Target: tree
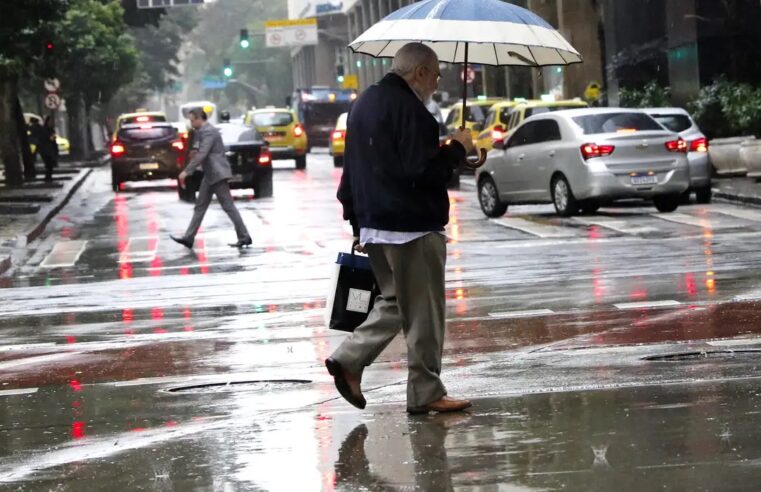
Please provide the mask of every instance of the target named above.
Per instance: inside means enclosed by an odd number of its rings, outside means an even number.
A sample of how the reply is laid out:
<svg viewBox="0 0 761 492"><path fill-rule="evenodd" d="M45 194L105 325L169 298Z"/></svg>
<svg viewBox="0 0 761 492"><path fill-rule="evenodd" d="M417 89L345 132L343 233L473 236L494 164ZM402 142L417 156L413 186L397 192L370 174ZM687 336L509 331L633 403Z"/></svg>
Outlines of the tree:
<svg viewBox="0 0 761 492"><path fill-rule="evenodd" d="M18 88L19 76L44 61L44 44L48 42L53 29L53 22L65 12L69 5L68 0L26 0L22 2L15 2L12 8L4 10L0 20L0 157L4 166L7 186L20 186L23 182L23 177L20 157L22 149L20 143L25 129L19 127L18 112L19 103Z"/></svg>
<svg viewBox="0 0 761 492"><path fill-rule="evenodd" d="M72 143L72 154L77 157L88 156L91 147L86 126L92 106L107 103L121 87L132 81L138 68L139 56L132 37L128 34L123 11L119 0L72 0L72 5L58 26L58 36L61 54L59 58L58 71L65 82L63 88L70 119L70 135Z"/></svg>

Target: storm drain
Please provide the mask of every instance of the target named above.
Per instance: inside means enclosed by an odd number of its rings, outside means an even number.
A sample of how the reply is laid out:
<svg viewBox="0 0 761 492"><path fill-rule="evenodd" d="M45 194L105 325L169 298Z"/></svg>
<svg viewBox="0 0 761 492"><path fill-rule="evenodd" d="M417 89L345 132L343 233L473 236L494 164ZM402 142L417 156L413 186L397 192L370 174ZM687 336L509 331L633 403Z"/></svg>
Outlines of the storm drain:
<svg viewBox="0 0 761 492"><path fill-rule="evenodd" d="M742 350L720 350L698 351L674 353L663 354L644 357L642 360L648 361L679 362L690 362L708 360L739 360L756 359L761 358L761 349L744 349Z"/></svg>
<svg viewBox="0 0 761 492"><path fill-rule="evenodd" d="M311 380L291 380L262 380L240 381L210 383L182 386L165 389L165 392L177 394L201 394L248 391L263 392L272 392L291 389L304 385L311 384Z"/></svg>

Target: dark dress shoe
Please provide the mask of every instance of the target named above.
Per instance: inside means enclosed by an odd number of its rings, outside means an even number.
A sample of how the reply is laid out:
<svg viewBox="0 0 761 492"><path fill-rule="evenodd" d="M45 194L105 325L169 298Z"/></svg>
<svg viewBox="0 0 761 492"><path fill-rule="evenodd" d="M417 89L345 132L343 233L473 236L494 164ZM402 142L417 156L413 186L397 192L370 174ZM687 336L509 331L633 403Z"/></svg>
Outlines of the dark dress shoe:
<svg viewBox="0 0 761 492"><path fill-rule="evenodd" d="M330 375L334 377L334 381L337 389L343 398L356 408L363 409L366 407L366 401L359 388L353 390L347 378L347 371L341 366L339 362L329 357L325 362L327 368Z"/></svg>
<svg viewBox="0 0 761 492"><path fill-rule="evenodd" d="M187 248L192 249L193 247L193 241L185 238L183 237L177 238L179 237L171 236L170 234L170 238L177 243L182 245L186 247Z"/></svg>
<svg viewBox="0 0 761 492"><path fill-rule="evenodd" d="M230 243L229 246L235 248L240 248L238 249L252 245L252 240L250 236L245 237L247 238L240 239L235 243Z"/></svg>
<svg viewBox="0 0 761 492"><path fill-rule="evenodd" d="M458 400L447 397L449 396L445 396L440 399L429 404L419 407L408 407L407 412L411 414L426 414L430 412L435 412L442 413L462 411L472 406L472 403L468 400Z"/></svg>

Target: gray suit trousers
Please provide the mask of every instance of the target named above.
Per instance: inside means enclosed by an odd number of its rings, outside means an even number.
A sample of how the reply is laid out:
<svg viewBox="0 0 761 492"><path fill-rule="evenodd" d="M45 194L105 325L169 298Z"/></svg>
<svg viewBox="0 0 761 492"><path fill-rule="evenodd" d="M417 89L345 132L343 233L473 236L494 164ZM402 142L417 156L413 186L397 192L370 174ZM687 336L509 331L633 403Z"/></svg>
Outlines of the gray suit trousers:
<svg viewBox="0 0 761 492"><path fill-rule="evenodd" d="M415 241L400 245L368 244L366 248L381 293L366 321L347 337L332 357L353 374L359 374L377 358L402 329L406 338L408 363L407 404L409 408L420 407L436 401L447 394L440 377L445 327L445 282L446 238L439 233L431 233Z"/></svg>
<svg viewBox="0 0 761 492"><path fill-rule="evenodd" d="M211 202L213 195L216 195L219 202L223 209L234 224L238 239L243 239L249 236L247 229L234 203L227 181L222 180L210 186L205 176L201 183L194 210L193 216L184 237L192 241L195 237L200 227L206 212Z"/></svg>

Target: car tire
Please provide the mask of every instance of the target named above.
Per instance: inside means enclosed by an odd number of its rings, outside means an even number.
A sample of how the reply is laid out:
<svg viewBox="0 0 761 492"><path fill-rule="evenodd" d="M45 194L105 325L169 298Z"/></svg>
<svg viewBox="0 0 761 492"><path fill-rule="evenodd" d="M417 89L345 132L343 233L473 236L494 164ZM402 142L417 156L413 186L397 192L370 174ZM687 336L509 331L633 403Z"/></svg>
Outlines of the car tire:
<svg viewBox="0 0 761 492"><path fill-rule="evenodd" d="M710 185L709 185L702 188L696 189L695 194L696 192L696 197L697 203L702 204L710 204L712 200L712 189Z"/></svg>
<svg viewBox="0 0 761 492"><path fill-rule="evenodd" d="M344 166L344 157L342 156L335 156L333 157L334 167L339 168Z"/></svg>
<svg viewBox="0 0 761 492"><path fill-rule="evenodd" d="M667 195L655 197L653 200L655 206L658 211L662 213L670 213L675 211L679 206L681 198L681 193L676 195Z"/></svg>
<svg viewBox="0 0 761 492"><path fill-rule="evenodd" d="M263 177L258 179L253 183L252 188L254 192L255 198L260 199L265 198L269 198L273 196L273 182L272 175L268 175L267 177Z"/></svg>
<svg viewBox="0 0 761 492"><path fill-rule="evenodd" d="M559 175L552 180L551 189L552 201L558 215L562 217L570 217L577 213L580 208L579 204L574 196L570 186L565 176Z"/></svg>
<svg viewBox="0 0 761 492"><path fill-rule="evenodd" d="M593 215L597 213L601 207L601 204L593 201L586 201L581 204L580 208L580 212L585 215Z"/></svg>
<svg viewBox="0 0 761 492"><path fill-rule="evenodd" d="M503 216L507 212L508 205L501 201L496 185L491 177L485 177L480 180L478 186L478 196L480 205L483 212L487 217L494 218Z"/></svg>
<svg viewBox="0 0 761 492"><path fill-rule="evenodd" d="M295 158L296 164L296 169L302 170L306 169L307 164L306 155L302 155L304 156L299 156Z"/></svg>

